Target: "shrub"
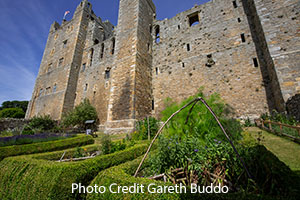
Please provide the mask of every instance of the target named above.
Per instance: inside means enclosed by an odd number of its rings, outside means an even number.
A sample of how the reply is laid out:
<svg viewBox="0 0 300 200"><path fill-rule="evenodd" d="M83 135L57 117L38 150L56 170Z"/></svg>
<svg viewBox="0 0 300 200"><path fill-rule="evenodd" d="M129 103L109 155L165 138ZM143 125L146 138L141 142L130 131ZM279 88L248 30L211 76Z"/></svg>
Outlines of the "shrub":
<svg viewBox="0 0 300 200"><path fill-rule="evenodd" d="M25 112L20 108L6 108L1 110L0 111L0 118L24 118L25 116Z"/></svg>
<svg viewBox="0 0 300 200"><path fill-rule="evenodd" d="M136 127L136 133L132 134L132 138L136 140L144 140L148 139L148 119L146 118L143 120L141 120L137 122ZM159 128L158 121L153 117L149 117L149 124L150 138L153 138L157 132Z"/></svg>
<svg viewBox="0 0 300 200"><path fill-rule="evenodd" d="M116 152L112 154L105 155L94 157L96 158L75 162L52 162L44 160L36 160L39 158L46 157L44 158L52 157L52 153L58 156L57 152L38 155L32 155L7 158L0 162L1 171L0 172L0 199L80 199L84 199L84 197L80 197L79 194L72 194L71 189L72 183L80 183L87 186L94 177L102 170L125 162L136 158L144 153L148 146L144 144L140 144L120 152ZM77 150L74 148L73 153ZM70 155L73 152L69 152Z"/></svg>
<svg viewBox="0 0 300 200"><path fill-rule="evenodd" d="M54 119L53 121L49 115L44 115L46 116L36 116L32 118L28 124L28 125L25 126L22 132L23 135L31 135L36 133L49 132L57 132L58 128L57 127L57 123Z"/></svg>
<svg viewBox="0 0 300 200"><path fill-rule="evenodd" d="M170 121L167 127L164 131L164 134L168 136L178 135L182 138L189 137L196 137L204 141L206 135L219 140L225 140L226 138L212 115L202 103L197 103L194 107L193 111L189 114L189 108L183 110ZM171 115L185 105L190 102L195 98L200 97L204 98L215 113L226 130L231 136L231 139L236 140L241 138L242 127L238 121L231 118L230 115L232 112L228 105L223 102L218 94L214 94L208 97L204 97L201 89L198 94L187 99L180 103L176 103L169 99L165 101L166 108L162 113L162 121L166 121ZM189 120L187 121L188 116L189 116Z"/></svg>
<svg viewBox="0 0 300 200"><path fill-rule="evenodd" d="M93 120L97 121L98 117L96 110L90 103L88 99L84 99L84 101L82 102L71 111L64 115L62 119L62 124L66 127L74 126L78 126L80 128L84 128L86 120Z"/></svg>
<svg viewBox="0 0 300 200"><path fill-rule="evenodd" d="M120 141L112 142L111 137L108 135L106 135L101 138L101 150L103 154L108 154L113 153L117 151L123 150L125 149L127 145L126 146L125 140ZM129 146L131 146L130 143Z"/></svg>
<svg viewBox="0 0 300 200"><path fill-rule="evenodd" d="M299 123L295 118L284 113L279 113L275 110L273 110L270 115L267 113L261 115L261 118L264 120L268 120L276 122L278 122L290 125L297 125Z"/></svg>
<svg viewBox="0 0 300 200"><path fill-rule="evenodd" d="M70 148L72 147L85 145L88 144L94 143L93 137L84 135L82 135L75 137L61 140L46 142L37 143L21 145L12 146L4 147L0 147L0 160L7 157L19 155L29 154L45 152L49 151L53 151Z"/></svg>

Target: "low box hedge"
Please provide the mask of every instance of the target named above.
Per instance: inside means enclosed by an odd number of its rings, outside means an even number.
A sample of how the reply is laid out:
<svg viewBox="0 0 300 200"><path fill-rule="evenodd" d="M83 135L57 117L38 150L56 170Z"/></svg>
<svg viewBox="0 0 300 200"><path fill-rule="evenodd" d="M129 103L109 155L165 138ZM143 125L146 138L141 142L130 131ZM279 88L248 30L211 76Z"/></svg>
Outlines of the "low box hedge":
<svg viewBox="0 0 300 200"><path fill-rule="evenodd" d="M221 194L190 194L188 187L186 194L174 194L169 193L161 194L155 194L147 193L147 187L150 183L154 183L157 186L161 186L170 185L167 183L158 181L154 181L146 178L134 178L133 175L138 166L140 162L142 157L135 160L130 161L121 165L110 168L100 172L97 177L93 180L89 186L103 186L107 189L105 193L101 194L99 193L95 193L87 194L87 200L104 200L129 199L133 200L156 199L204 199L216 199L214 200L225 199L229 200L236 199L265 199L269 200L278 199L290 199L299 199L299 196L296 191L287 195L284 194L275 196L247 193L245 191L233 193ZM291 184L295 184L294 190L298 185L299 181L295 182L289 182L289 181L298 179L293 176L291 169L289 174L282 173L282 171L278 171L278 168L288 168L285 164L280 161L269 151L264 147L259 145L253 148L258 148L257 161L261 162L261 165L270 166L271 171L267 172L273 174L271 177L273 178L277 176L280 176L284 183L282 184L289 188ZM144 185L144 194L140 193L126 193L128 194L120 193L112 193L108 190L110 185L114 183L118 184L120 186L131 186L135 184ZM253 173L256 169L250 169Z"/></svg>
<svg viewBox="0 0 300 200"><path fill-rule="evenodd" d="M39 153L45 152L54 151L71 148L73 147L85 145L89 144L93 144L94 142L93 138L90 136L84 135L80 135L75 137L59 140L46 142L37 143L22 145L17 145L4 147L0 147L0 161L5 158L7 157L21 155Z"/></svg>
<svg viewBox="0 0 300 200"><path fill-rule="evenodd" d="M139 144L119 152L116 152L112 154L98 156L92 159L76 162L65 162L61 163L47 160L40 160L35 158L52 157L51 153L36 155L30 155L6 158L0 162L0 199L50 199L56 200L77 199L82 199L85 197L78 194L72 194L72 183L80 183L83 185L89 185L89 184L101 170L117 165L136 158L144 153L149 145L146 144ZM62 150L59 154L54 153L56 156L63 152Z"/></svg>

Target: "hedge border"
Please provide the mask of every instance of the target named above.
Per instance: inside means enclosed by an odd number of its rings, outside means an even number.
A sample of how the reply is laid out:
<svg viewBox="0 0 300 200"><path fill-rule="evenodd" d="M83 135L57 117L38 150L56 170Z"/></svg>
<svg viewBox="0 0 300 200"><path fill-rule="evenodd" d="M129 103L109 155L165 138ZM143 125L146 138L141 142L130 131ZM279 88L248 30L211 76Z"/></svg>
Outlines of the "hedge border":
<svg viewBox="0 0 300 200"><path fill-rule="evenodd" d="M78 135L78 136L70 138L60 140L45 142L21 145L17 145L4 147L0 147L0 161L5 158L8 157L22 155L38 153L53 151L62 150L62 149L66 149L78 146L81 146L94 143L94 141L92 137L87 135Z"/></svg>
<svg viewBox="0 0 300 200"><path fill-rule="evenodd" d="M1 171L0 172L0 199L81 199L85 197L78 194L71 194L71 187L72 183L80 183L83 185L88 185L100 171L136 158L146 152L148 145L146 144L139 144L119 152L102 156L98 156L93 159L83 161L67 163L68 162L61 163L45 160L34 159L49 154L49 153L38 155L31 155L6 158L0 164Z"/></svg>

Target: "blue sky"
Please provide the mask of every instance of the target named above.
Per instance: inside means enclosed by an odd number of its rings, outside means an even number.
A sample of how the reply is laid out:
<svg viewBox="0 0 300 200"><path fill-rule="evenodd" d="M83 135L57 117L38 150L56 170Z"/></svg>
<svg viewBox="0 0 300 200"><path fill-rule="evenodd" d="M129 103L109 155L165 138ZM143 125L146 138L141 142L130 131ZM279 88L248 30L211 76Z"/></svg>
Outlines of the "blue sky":
<svg viewBox="0 0 300 200"><path fill-rule="evenodd" d="M71 18L75 9L81 0L0 0L0 105L3 101L12 100L30 100L35 81L46 43L50 26L55 21L61 23L64 12L67 10L71 11L71 14L67 16L67 20ZM196 4L202 4L210 0L153 0L157 8L157 19L171 18L178 13L186 10L192 7ZM118 4L119 0L90 0L96 15L101 17L104 21L107 19L117 26L118 8Z"/></svg>

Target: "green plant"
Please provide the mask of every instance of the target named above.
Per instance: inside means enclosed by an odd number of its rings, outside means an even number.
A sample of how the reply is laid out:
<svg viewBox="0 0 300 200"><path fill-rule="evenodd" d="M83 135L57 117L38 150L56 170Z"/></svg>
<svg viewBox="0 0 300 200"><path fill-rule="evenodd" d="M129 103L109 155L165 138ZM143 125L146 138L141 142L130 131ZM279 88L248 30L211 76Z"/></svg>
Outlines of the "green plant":
<svg viewBox="0 0 300 200"><path fill-rule="evenodd" d="M102 137L100 143L101 141L101 150L103 154L108 154L123 150L125 149L127 145L126 146L125 140L114 142L112 142L111 137L108 135L106 135ZM134 145L130 145L128 146L132 146Z"/></svg>
<svg viewBox="0 0 300 200"><path fill-rule="evenodd" d="M101 142L101 149L103 154L109 154L111 151L112 147L112 143L111 139L109 135L104 135L101 139L100 144Z"/></svg>
<svg viewBox="0 0 300 200"><path fill-rule="evenodd" d="M84 99L84 101L82 102L72 110L63 116L62 120L62 124L66 127L74 126L78 126L80 128L84 128L86 120L93 120L97 121L98 117L96 110L90 103L88 99Z"/></svg>
<svg viewBox="0 0 300 200"><path fill-rule="evenodd" d="M193 107L193 111L189 112L190 109L185 109L182 111L171 120L168 125L164 130L164 135L169 136L179 135L181 139L182 138L189 137L195 137L199 139L204 143L205 138L206 134L213 138L220 140L224 140L226 138L212 115L202 103L198 103ZM204 98L208 104L219 118L226 131L228 132L233 140L239 140L241 137L242 128L240 123L236 120L231 118L229 114L232 114L231 108L223 102L218 94L212 94L211 96L205 97L204 96L201 88L198 94L187 99L178 104L170 99L165 100L165 109L162 113L162 121L165 121L175 112L195 98L200 97ZM191 108L192 106L188 107Z"/></svg>
<svg viewBox="0 0 300 200"><path fill-rule="evenodd" d="M20 108L5 108L1 110L0 111L0 118L24 118L25 116L25 112Z"/></svg>
<svg viewBox="0 0 300 200"><path fill-rule="evenodd" d="M7 157L19 155L30 154L45 152L49 151L53 151L70 148L72 147L85 145L88 144L94 143L93 137L84 135L80 135L78 136L61 140L52 141L48 142L35 143L31 144L19 145L14 146L0 147L0 161L5 158Z"/></svg>
<svg viewBox="0 0 300 200"><path fill-rule="evenodd" d="M153 138L154 136L157 132L159 128L158 121L154 117L150 117L148 118L150 119L146 118L143 120L138 121L136 125L136 133L132 134L133 137L132 138L136 140L144 140L148 139L148 129L150 133L150 138ZM149 129L148 126L148 120L149 122Z"/></svg>
<svg viewBox="0 0 300 200"><path fill-rule="evenodd" d="M57 129L57 123L54 119L53 121L49 115L44 115L46 116L36 116L32 118L28 124L28 125L25 126L22 132L23 135L30 135L38 133L47 132L55 132Z"/></svg>
<svg viewBox="0 0 300 200"><path fill-rule="evenodd" d="M100 171L136 158L137 157L142 155L147 149L147 144L140 144L131 148L118 152L112 154L96 156L95 158L76 162L55 162L42 159L53 159L58 160L65 151L54 152L35 155L30 155L7 158L0 162L0 178L0 199L69 199L86 199L75 191L74 195L70 190L72 183L80 183L83 185L88 186L88 185ZM72 149L71 151L67 150L66 155L72 155L77 149Z"/></svg>
<svg viewBox="0 0 300 200"><path fill-rule="evenodd" d="M32 129L29 125L25 125L24 129L23 127L22 135L34 135L34 131Z"/></svg>
<svg viewBox="0 0 300 200"><path fill-rule="evenodd" d="M255 126L248 117L245 121L244 126L245 127L251 127Z"/></svg>
<svg viewBox="0 0 300 200"><path fill-rule="evenodd" d="M8 108L21 108L25 114L28 106L28 103L30 102L26 101L5 101L4 103L3 101L1 108L0 106L0 110L2 110Z"/></svg>
<svg viewBox="0 0 300 200"><path fill-rule="evenodd" d="M261 118L264 120L268 120L276 122L278 122L290 125L297 125L299 122L292 116L290 116L285 113L279 113L275 110L274 110L270 113L272 114L265 113L261 115Z"/></svg>

